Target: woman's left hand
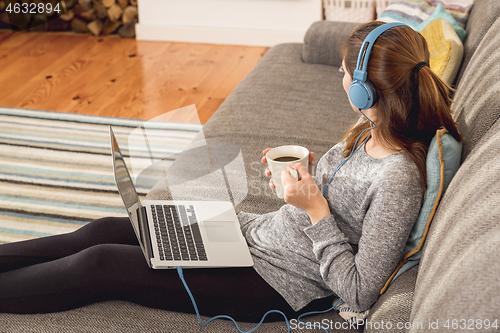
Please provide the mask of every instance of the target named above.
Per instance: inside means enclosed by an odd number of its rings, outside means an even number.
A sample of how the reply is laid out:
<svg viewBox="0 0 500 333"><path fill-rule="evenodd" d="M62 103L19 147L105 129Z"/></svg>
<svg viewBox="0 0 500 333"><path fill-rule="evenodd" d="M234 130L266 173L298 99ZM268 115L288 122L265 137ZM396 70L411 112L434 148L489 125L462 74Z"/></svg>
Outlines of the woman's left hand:
<svg viewBox="0 0 500 333"><path fill-rule="evenodd" d="M284 198L285 202L306 211L311 220L312 224L314 224L326 216L331 214L327 200L325 199L316 183L305 167L300 163L289 163L288 166L292 169L296 170L299 175L299 182L292 178L288 170L283 172L281 177L283 182Z"/></svg>

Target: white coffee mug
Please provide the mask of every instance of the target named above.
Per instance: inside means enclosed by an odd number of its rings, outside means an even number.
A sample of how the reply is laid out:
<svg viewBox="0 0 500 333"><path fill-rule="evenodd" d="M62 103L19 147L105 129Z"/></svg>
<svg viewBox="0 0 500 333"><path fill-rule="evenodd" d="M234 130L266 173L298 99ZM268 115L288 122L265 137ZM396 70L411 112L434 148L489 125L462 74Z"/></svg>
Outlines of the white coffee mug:
<svg viewBox="0 0 500 333"><path fill-rule="evenodd" d="M309 150L304 147L292 145L288 145L286 146L282 146L276 147L268 151L266 155L267 163L271 172L273 183L274 181L276 195L280 198L284 198L283 186L281 177L282 171L290 170L291 177L298 181L298 172L288 167L288 163L293 162L298 162L304 165L307 170L309 159Z"/></svg>

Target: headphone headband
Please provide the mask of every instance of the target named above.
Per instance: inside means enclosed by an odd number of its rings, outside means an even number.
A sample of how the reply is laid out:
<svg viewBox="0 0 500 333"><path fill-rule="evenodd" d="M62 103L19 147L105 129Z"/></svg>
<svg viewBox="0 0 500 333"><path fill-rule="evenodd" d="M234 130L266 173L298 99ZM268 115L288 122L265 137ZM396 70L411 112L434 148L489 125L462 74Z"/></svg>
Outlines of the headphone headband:
<svg viewBox="0 0 500 333"><path fill-rule="evenodd" d="M371 50L375 42L380 35L387 30L397 26L408 26L407 24L396 22L392 22L390 23L386 23L375 28L367 35L361 46L358 57L356 67L353 74L353 80L349 89L349 97L354 106L360 109L365 110L373 106L375 103L376 92L367 84L367 68Z"/></svg>
<svg viewBox="0 0 500 333"><path fill-rule="evenodd" d="M406 24L398 22L394 22L390 23L386 23L377 27L370 32L366 37L360 49L357 62L355 71L354 72L353 79L365 82L367 77L367 68L368 62L372 47L377 39L382 33L391 28L398 26L407 26ZM362 61L362 68L360 66Z"/></svg>

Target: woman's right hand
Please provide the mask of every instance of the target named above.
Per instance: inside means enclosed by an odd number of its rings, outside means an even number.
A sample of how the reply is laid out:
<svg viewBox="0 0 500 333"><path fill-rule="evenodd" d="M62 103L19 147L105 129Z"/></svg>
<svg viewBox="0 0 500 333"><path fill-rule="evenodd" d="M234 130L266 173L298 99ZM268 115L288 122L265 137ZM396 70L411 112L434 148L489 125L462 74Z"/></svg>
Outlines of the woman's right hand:
<svg viewBox="0 0 500 333"><path fill-rule="evenodd" d="M308 172L311 173L312 173L312 169L314 161L314 154L315 153L311 152L309 154L309 163ZM265 164L267 163L267 160L266 155L268 151L272 149L273 148L268 148L262 151L264 156L262 157L261 162ZM266 168L265 172L266 176L270 177L271 176L271 172L269 168ZM272 178L271 178L269 182L269 186L273 189L275 188Z"/></svg>

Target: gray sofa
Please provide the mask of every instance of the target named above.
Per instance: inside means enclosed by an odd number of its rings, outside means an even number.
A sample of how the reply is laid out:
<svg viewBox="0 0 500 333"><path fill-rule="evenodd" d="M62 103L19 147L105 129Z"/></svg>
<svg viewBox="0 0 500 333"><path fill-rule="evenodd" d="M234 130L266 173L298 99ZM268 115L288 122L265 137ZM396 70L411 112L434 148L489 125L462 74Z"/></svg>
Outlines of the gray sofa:
<svg viewBox="0 0 500 333"><path fill-rule="evenodd" d="M342 331L365 332L407 331L411 332L464 331L498 331L500 324L500 155L500 17L500 0L476 0L466 27L467 37L463 62L456 80L453 107L460 131L465 137L461 167L443 197L428 234L420 264L397 278L374 305L368 318L371 324L363 327L350 327L344 324ZM303 44L282 44L271 48L255 68L231 94L204 127L205 139L210 142L232 142L240 147L245 162L249 192L245 199L236 206L237 211L262 213L278 209L284 203L268 192L268 181L259 162L263 148L292 143L306 146L319 157L338 141L357 117L350 106L342 86L342 74L338 69L341 63L339 46L353 28L353 24L323 21L313 24L307 33ZM218 321L204 328L199 327L195 316L152 309L120 301L108 301L61 313L30 315L0 314L0 332L236 332L233 323ZM327 323L331 333L344 322L337 313L331 312L311 317L311 321ZM284 322L263 324L261 332L286 332ZM149 198L163 198L169 195L160 186L150 191ZM250 330L254 324L241 323L241 329ZM180 158L174 163L185 166L188 159Z"/></svg>

